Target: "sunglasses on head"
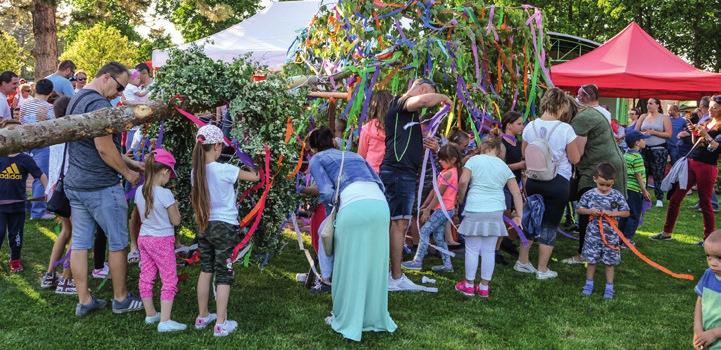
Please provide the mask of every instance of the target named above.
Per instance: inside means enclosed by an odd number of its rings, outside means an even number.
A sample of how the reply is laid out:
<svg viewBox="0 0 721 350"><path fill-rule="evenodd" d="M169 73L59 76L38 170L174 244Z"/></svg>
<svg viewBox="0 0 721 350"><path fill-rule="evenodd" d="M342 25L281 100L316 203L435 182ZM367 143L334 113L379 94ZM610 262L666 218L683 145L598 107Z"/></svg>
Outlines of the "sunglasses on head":
<svg viewBox="0 0 721 350"><path fill-rule="evenodd" d="M87 78L76 78L77 81L86 81Z"/></svg>
<svg viewBox="0 0 721 350"><path fill-rule="evenodd" d="M125 86L120 83L116 78L111 75L109 76L116 82L117 86L117 92L121 92L124 91L125 87Z"/></svg>

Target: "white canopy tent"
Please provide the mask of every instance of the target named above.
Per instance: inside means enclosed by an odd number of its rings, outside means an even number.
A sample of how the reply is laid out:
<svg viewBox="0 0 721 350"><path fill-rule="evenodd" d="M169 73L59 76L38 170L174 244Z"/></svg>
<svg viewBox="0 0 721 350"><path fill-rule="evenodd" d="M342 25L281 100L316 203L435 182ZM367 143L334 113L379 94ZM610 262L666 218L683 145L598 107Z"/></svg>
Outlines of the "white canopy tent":
<svg viewBox="0 0 721 350"><path fill-rule="evenodd" d="M313 17L323 4L332 4L336 1L308 0L294 1L272 2L264 9L244 21L212 35L194 42L180 45L179 49L185 49L194 44L203 47L204 52L211 58L223 61L230 61L249 52L253 59L273 70L279 70L287 60L287 50L302 29L307 27ZM154 50L152 54L152 61L153 67L162 67L170 56L166 50Z"/></svg>

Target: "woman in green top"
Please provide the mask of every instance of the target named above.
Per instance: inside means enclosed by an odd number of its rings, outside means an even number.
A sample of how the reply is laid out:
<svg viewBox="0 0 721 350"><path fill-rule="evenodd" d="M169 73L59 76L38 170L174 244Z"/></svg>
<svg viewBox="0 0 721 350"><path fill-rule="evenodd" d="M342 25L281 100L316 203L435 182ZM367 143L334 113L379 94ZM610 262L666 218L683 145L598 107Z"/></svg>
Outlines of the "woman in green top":
<svg viewBox="0 0 721 350"><path fill-rule="evenodd" d="M617 144L610 124L604 115L592 106L597 103L599 94L596 85L584 85L584 96L578 98L585 108L576 115L570 123L577 135L581 158L575 168L575 180L578 184L575 198L579 198L587 191L595 187L593 179L597 167L600 163L609 162L617 171L614 188L626 197L626 166L623 154ZM579 215L579 243L578 254L562 261L569 264L575 264L584 263L580 256L584 241L589 219L588 215Z"/></svg>

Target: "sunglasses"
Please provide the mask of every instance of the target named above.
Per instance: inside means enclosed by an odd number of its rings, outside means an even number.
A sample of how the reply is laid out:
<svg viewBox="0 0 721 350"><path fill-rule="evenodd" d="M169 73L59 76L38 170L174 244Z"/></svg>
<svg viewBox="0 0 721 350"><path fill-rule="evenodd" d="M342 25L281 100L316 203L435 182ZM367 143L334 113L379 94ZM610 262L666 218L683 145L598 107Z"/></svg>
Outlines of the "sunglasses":
<svg viewBox="0 0 721 350"><path fill-rule="evenodd" d="M76 78L77 81L86 81L87 78Z"/></svg>
<svg viewBox="0 0 721 350"><path fill-rule="evenodd" d="M121 92L124 91L125 87L125 86L120 83L116 78L111 75L110 77L115 81L118 86L117 87L117 92Z"/></svg>

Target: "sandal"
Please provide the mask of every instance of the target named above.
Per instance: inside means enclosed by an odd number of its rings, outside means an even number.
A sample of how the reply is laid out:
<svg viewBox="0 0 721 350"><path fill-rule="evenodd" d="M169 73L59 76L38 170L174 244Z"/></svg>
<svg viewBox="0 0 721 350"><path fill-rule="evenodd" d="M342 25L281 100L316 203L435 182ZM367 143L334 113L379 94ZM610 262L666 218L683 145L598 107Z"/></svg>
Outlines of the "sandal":
<svg viewBox="0 0 721 350"><path fill-rule="evenodd" d="M672 238L672 236L670 235L666 235L662 232L658 234L651 237L652 240L658 240L656 241L665 240L671 240Z"/></svg>
<svg viewBox="0 0 721 350"><path fill-rule="evenodd" d="M128 263L138 263L140 259L140 255L138 251L139 250L132 250L128 255L127 259Z"/></svg>

